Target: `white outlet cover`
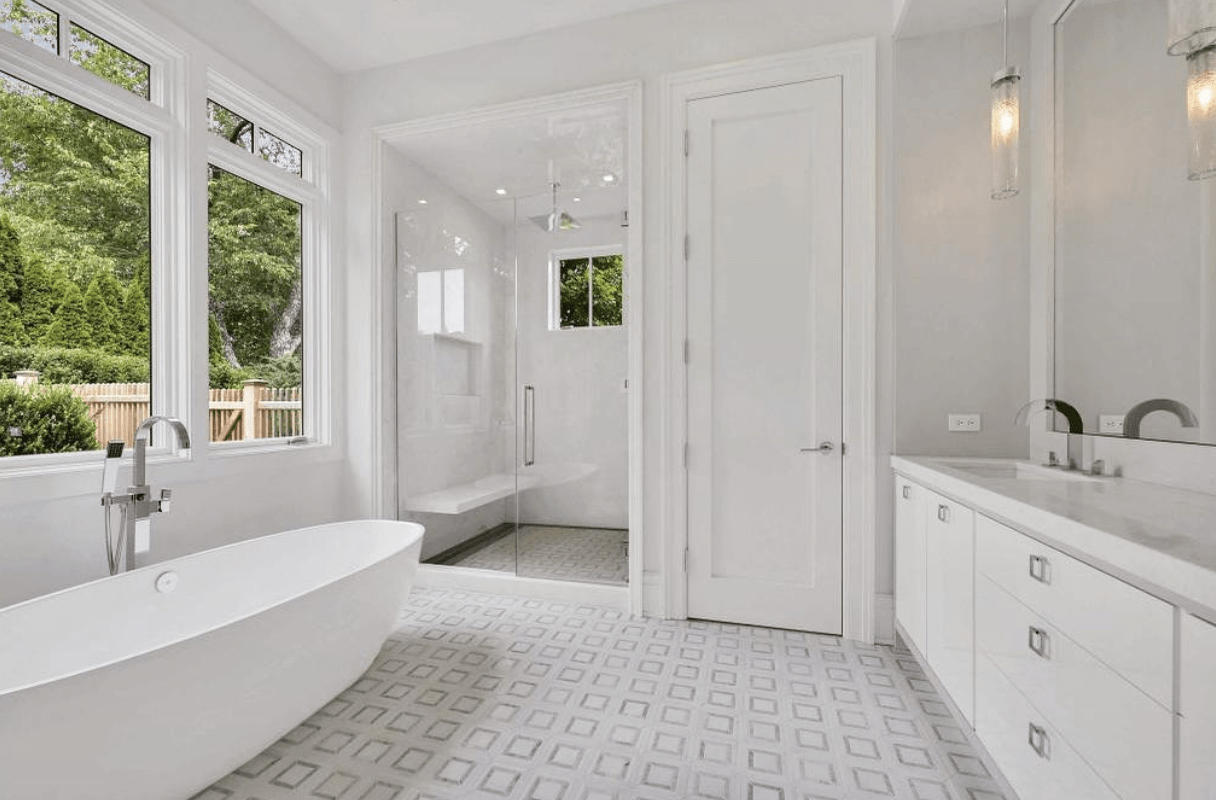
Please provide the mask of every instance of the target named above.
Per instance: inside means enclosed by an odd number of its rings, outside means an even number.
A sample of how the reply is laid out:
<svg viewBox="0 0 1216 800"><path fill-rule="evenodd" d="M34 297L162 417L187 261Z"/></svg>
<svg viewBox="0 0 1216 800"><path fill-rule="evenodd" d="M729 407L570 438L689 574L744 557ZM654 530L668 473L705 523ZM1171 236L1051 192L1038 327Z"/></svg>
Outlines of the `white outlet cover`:
<svg viewBox="0 0 1216 800"><path fill-rule="evenodd" d="M1103 414L1099 416L1099 433L1113 435L1122 435L1124 430L1124 415L1120 414Z"/></svg>
<svg viewBox="0 0 1216 800"><path fill-rule="evenodd" d="M948 414L948 431L955 432L980 432L982 429L980 414Z"/></svg>

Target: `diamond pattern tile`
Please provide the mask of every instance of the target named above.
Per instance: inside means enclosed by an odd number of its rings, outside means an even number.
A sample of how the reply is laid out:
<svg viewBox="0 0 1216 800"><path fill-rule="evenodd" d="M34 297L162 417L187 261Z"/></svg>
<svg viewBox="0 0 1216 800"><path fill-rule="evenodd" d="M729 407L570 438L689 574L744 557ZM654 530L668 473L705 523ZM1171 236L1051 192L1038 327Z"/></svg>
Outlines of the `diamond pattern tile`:
<svg viewBox="0 0 1216 800"><path fill-rule="evenodd" d="M402 611L398 626L365 676L284 737L193 800L615 800L845 800L892 797L901 800L1005 800L984 755L977 753L907 651L794 632L713 623L631 619L617 609L438 589L417 589Z"/></svg>

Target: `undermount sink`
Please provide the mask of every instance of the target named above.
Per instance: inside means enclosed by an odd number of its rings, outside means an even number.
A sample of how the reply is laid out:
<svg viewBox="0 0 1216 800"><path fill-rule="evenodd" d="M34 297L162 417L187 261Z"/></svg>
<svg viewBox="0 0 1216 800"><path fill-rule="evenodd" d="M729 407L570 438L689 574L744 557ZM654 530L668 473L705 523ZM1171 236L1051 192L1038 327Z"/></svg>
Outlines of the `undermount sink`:
<svg viewBox="0 0 1216 800"><path fill-rule="evenodd" d="M1101 476L1094 476L1082 472L1055 467L1050 467L1018 461L942 460L942 465L980 478L1010 480L1094 482L1101 480Z"/></svg>

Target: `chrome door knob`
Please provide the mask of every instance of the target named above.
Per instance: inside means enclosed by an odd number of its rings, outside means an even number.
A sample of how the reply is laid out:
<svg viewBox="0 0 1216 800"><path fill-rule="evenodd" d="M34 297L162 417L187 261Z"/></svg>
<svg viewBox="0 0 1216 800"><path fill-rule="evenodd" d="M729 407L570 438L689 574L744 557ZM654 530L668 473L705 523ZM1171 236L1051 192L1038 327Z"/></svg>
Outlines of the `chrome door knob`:
<svg viewBox="0 0 1216 800"><path fill-rule="evenodd" d="M821 443L818 447L800 448L800 453L818 453L824 455L829 455L834 452L834 446L829 440Z"/></svg>

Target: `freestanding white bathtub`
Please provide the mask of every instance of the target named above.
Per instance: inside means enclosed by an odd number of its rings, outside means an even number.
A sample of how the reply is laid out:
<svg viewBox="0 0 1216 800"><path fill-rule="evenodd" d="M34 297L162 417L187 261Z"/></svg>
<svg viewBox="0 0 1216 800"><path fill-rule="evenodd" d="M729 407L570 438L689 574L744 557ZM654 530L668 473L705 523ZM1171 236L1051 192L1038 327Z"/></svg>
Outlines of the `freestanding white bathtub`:
<svg viewBox="0 0 1216 800"><path fill-rule="evenodd" d="M0 799L11 800L185 800L256 755L360 677L377 654L392 627L416 573L423 531L419 524L385 521L359 521L306 528L243 542L137 569L0 610Z"/></svg>

